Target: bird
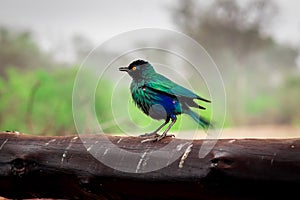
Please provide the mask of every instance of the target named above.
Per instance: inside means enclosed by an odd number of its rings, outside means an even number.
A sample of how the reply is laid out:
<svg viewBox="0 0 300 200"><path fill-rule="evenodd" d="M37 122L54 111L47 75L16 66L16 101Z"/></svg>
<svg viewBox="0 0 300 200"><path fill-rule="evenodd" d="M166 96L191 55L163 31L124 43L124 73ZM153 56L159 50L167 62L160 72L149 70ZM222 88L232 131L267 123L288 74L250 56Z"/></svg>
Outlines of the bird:
<svg viewBox="0 0 300 200"><path fill-rule="evenodd" d="M155 142L167 137L167 133L176 122L177 118L177 115L184 114L188 115L206 130L212 125L208 120L194 112L191 108L196 108L205 110L206 108L196 103L195 100L199 100L204 102L211 103L211 101L199 96L190 90L177 84L161 74L157 73L152 65L148 61L137 59L130 63L128 67L120 67L118 71L126 72L131 76L132 80L130 88L132 98L137 107L143 111L147 115L156 120L166 120L157 129L152 132L141 135L141 137L150 137L141 142L147 142L151 141ZM171 121L171 122L161 135L157 133L166 125Z"/></svg>

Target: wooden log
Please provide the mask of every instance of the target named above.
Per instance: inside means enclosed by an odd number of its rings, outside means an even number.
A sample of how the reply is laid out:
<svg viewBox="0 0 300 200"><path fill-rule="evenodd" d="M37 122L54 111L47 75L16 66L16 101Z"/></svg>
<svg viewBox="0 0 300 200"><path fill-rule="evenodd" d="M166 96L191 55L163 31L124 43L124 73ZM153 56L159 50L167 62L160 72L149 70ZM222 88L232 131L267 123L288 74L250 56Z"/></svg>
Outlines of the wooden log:
<svg viewBox="0 0 300 200"><path fill-rule="evenodd" d="M103 135L89 135L54 137L43 137L3 132L0 136L0 196L17 199L28 198L54 198L77 199L172 199L249 199L282 198L293 197L298 194L298 188L300 181L300 139L220 139L204 158L199 158L199 151L209 147L202 144L213 141L196 140L192 141L168 138L155 143L141 143L142 138L134 137L122 137ZM132 153L132 157L125 156Z"/></svg>

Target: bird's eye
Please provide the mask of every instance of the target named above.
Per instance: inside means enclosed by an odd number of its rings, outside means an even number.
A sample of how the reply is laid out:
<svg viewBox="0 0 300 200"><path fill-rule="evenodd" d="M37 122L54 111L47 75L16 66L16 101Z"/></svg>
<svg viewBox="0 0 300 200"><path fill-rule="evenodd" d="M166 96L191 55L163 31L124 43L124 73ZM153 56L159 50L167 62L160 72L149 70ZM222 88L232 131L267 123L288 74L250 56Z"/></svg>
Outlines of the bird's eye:
<svg viewBox="0 0 300 200"><path fill-rule="evenodd" d="M134 72L136 69L135 65L132 69Z"/></svg>

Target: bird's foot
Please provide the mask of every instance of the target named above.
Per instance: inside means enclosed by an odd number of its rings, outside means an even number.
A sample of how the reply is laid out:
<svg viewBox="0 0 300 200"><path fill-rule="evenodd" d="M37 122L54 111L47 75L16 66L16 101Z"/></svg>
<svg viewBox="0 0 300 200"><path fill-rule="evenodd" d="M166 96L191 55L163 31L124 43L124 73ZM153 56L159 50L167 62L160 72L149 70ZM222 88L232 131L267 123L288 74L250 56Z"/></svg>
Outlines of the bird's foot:
<svg viewBox="0 0 300 200"><path fill-rule="evenodd" d="M156 142L162 140L163 138L170 137L175 138L175 135L168 135L162 136L164 135L160 135L156 134L159 135L154 137L155 138L149 138L141 141L141 143L152 142Z"/></svg>
<svg viewBox="0 0 300 200"><path fill-rule="evenodd" d="M141 137L159 137L159 133L158 135L157 132L154 132L150 133L146 133L138 136Z"/></svg>
<svg viewBox="0 0 300 200"><path fill-rule="evenodd" d="M141 141L141 143L151 142L155 142L159 140L157 139L160 137L155 137L153 138L149 138Z"/></svg>

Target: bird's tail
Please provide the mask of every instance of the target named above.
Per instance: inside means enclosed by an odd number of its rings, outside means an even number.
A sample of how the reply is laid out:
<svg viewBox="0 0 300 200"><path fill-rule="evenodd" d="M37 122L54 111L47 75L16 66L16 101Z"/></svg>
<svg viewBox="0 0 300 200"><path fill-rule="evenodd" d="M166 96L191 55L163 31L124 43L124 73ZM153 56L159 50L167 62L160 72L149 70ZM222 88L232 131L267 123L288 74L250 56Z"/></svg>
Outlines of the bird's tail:
<svg viewBox="0 0 300 200"><path fill-rule="evenodd" d="M212 124L209 122L204 118L199 115L193 111L189 109L187 110L185 110L184 113L187 114L206 130L210 127L212 127Z"/></svg>

